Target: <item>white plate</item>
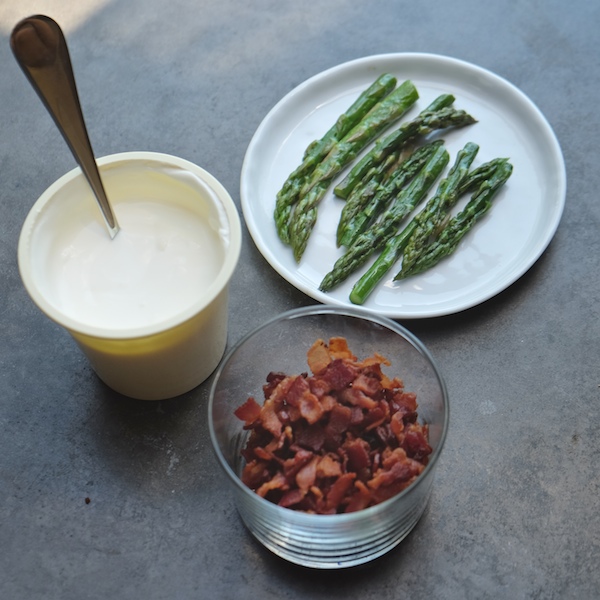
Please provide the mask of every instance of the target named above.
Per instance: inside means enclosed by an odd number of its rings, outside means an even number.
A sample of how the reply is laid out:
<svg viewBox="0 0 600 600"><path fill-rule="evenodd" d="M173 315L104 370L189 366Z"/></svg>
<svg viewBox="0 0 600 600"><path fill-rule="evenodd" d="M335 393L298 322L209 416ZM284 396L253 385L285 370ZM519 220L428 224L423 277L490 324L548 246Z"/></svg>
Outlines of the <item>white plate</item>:
<svg viewBox="0 0 600 600"><path fill-rule="evenodd" d="M440 93L452 93L456 98L455 106L466 110L477 119L478 124L443 134L453 164L457 152L468 140L480 145L474 166L496 157L509 157L514 167L513 175L496 197L491 211L463 240L457 251L430 271L400 282L391 281L398 269L393 269L364 304L364 309L396 319L420 318L447 315L475 306L505 289L527 271L547 247L559 224L566 196L566 173L560 146L550 126L538 108L516 87L491 72L459 60L428 54L386 54L352 61L330 69L305 81L282 99L263 120L249 144L241 172L241 198L244 217L256 246L273 268L290 283L314 299L323 303L351 306L348 296L353 284L375 258L340 286L328 293L319 292L319 283L343 251L335 245L335 231L343 202L333 196L332 187L319 206L319 217L300 265L294 260L291 249L279 240L273 218L276 194L291 171L300 163L303 152L310 142L321 137L362 91L384 72L394 74L399 82L411 79L420 93L420 99L402 121L412 118Z"/></svg>

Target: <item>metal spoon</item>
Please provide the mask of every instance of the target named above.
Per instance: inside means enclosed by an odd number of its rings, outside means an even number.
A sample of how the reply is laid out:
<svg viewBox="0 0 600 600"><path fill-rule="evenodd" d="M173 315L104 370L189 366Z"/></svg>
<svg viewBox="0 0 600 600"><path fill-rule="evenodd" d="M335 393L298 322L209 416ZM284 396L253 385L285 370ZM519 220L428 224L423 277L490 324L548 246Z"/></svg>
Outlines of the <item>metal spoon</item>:
<svg viewBox="0 0 600 600"><path fill-rule="evenodd" d="M13 53L17 61L49 112L61 132L90 185L99 204L111 238L115 237L119 230L119 226L106 195L88 136L80 104L66 41L61 29L55 21L46 16L36 15L24 19L17 24L12 32L10 42Z"/></svg>

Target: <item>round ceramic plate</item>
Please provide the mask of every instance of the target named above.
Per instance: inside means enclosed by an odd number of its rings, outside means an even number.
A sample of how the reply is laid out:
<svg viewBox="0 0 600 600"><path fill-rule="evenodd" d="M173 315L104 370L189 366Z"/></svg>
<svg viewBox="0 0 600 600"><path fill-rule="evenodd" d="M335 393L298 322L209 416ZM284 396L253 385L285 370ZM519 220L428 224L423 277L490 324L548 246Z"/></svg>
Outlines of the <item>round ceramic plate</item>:
<svg viewBox="0 0 600 600"><path fill-rule="evenodd" d="M462 129L445 131L442 135L451 157L449 168L459 150L470 140L481 147L472 167L496 157L509 157L514 167L512 176L496 197L492 209L462 241L455 253L426 273L398 282L392 280L399 268L392 269L364 304L363 309L398 319L423 318L452 314L479 304L505 289L527 271L549 244L559 224L566 196L565 166L559 144L548 122L531 100L512 84L485 69L454 59L430 54L387 54L364 58L339 65L309 79L285 96L266 116L250 142L241 172L241 196L243 215L256 246L273 268L290 283L314 299L323 303L350 306L349 295L352 286L375 258L334 290L325 294L318 289L322 279L343 252L335 243L335 233L343 201L333 196L333 186L345 173L340 174L319 206L319 216L302 260L297 264L290 248L281 242L277 234L273 218L276 194L287 177L301 161L304 151L310 142L321 137L360 94L382 73L392 73L401 82L409 78L417 88L420 98L400 122L411 119L440 93L452 93L456 99L454 106L466 110L477 119L477 123ZM466 198L455 207L458 212Z"/></svg>

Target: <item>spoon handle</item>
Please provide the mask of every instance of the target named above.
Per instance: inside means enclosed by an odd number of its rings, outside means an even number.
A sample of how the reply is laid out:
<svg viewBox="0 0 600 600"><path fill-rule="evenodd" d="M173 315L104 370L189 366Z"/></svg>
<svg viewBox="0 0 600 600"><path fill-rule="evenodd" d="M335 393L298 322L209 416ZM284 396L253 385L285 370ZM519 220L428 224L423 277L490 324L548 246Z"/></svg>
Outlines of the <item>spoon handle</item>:
<svg viewBox="0 0 600 600"><path fill-rule="evenodd" d="M86 128L65 37L59 25L48 16L37 15L21 20L13 30L10 42L15 58L57 125L91 187L99 204L112 239L118 233L119 227L103 186Z"/></svg>

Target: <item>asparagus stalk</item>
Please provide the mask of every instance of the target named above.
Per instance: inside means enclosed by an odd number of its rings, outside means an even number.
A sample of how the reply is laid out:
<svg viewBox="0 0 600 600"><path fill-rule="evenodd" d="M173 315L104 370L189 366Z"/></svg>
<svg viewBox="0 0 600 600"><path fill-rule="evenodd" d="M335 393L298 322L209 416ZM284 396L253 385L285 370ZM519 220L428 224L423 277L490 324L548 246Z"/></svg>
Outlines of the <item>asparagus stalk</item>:
<svg viewBox="0 0 600 600"><path fill-rule="evenodd" d="M290 242L296 261L300 261L317 218L317 206L335 177L361 150L387 127L400 118L418 99L418 93L413 83L407 80L398 87L378 104L341 140L334 144L327 156L316 166L311 175L300 191L300 198L294 208L288 225Z"/></svg>
<svg viewBox="0 0 600 600"><path fill-rule="evenodd" d="M371 168L360 184L356 186L344 204L341 212L336 234L336 240L338 247L342 245L347 245L342 242L347 224L352 222L355 218L368 204L371 200L379 191L382 183L388 180L393 174L399 166L402 160L402 152L395 152L387 156L383 161Z"/></svg>
<svg viewBox="0 0 600 600"><path fill-rule="evenodd" d="M373 290L385 275L395 264L416 228L416 224L413 219L400 233L390 238L386 243L382 251L375 261L354 285L349 296L351 302L358 305L362 305L366 300Z"/></svg>
<svg viewBox="0 0 600 600"><path fill-rule="evenodd" d="M443 144L443 140L437 140L418 149L399 165L388 182L378 188L377 193L365 202L365 206L350 219L347 218L342 230L338 237L339 244L347 247L351 246L358 236L366 230L386 208L390 201L420 170L435 151L437 147ZM344 207L345 208L352 198L352 194ZM344 218L343 211L340 219ZM338 225L338 233L340 228Z"/></svg>
<svg viewBox="0 0 600 600"><path fill-rule="evenodd" d="M349 197L352 192L373 166L379 164L385 156L396 149L403 146L406 142L410 141L410 132L404 133L407 130L413 127L415 119L412 121L402 124L400 128L377 142L374 146L351 170L341 183L334 188L335 195L345 199ZM451 106L455 102L455 97L450 94L443 94L438 97L417 116L417 120L428 114ZM404 138L396 143L398 136Z"/></svg>
<svg viewBox="0 0 600 600"><path fill-rule="evenodd" d="M288 231L287 226L293 204L297 201L300 190L305 181L306 177L314 168L329 152L335 143L340 140L354 127L360 122L373 107L392 91L396 84L396 78L389 74L383 74L368 88L364 90L346 112L339 116L336 122L325 134L322 138L311 143L304 153L302 163L290 174L277 195L276 204L274 215L278 233L284 242L289 243Z"/></svg>
<svg viewBox="0 0 600 600"><path fill-rule="evenodd" d="M408 244L415 238L419 224L418 214L403 230L388 241L380 254L371 266L356 283L350 293L350 301L356 304L363 304L378 284L404 253L403 268ZM457 199L464 194L477 189L487 180L493 176L497 168L503 165L508 159L494 159L469 172L467 176L459 185ZM437 237L445 224L446 218L445 216L432 231L432 238ZM442 185L438 186L438 195ZM430 200L427 205L432 206ZM422 212L426 212L427 206Z"/></svg>
<svg viewBox="0 0 600 600"><path fill-rule="evenodd" d="M454 101L454 97L448 94L444 94L439 97L413 120L405 123L390 134L378 141L370 152L365 155L350 171L346 176L334 189L335 195L341 198L347 198L371 167L392 151L402 147L416 137L426 135L436 130L452 127L461 127L476 123L475 119L465 111L453 109L451 105Z"/></svg>
<svg viewBox="0 0 600 600"><path fill-rule="evenodd" d="M395 165L400 158L407 152L407 148L399 148L395 150L388 148L382 147L382 142L378 141L370 152L358 163L366 165L360 169L366 173L361 178L357 177L356 183L345 198L347 200L344 205L338 226L337 237L337 246L348 245L341 241L347 223L364 208L379 189L379 183L388 179L390 172L389 167ZM455 100L454 96L447 94L441 94L421 114L436 111L451 105ZM409 146L409 140L399 146Z"/></svg>
<svg viewBox="0 0 600 600"><path fill-rule="evenodd" d="M457 202L460 192L461 186L467 177L469 169L480 147L476 144L469 142L458 153L454 164L448 175L440 184L436 193L427 203L423 209L415 216L416 227L403 252L403 266L409 267L416 259L422 247L428 243L434 231L445 219L449 209Z"/></svg>
<svg viewBox="0 0 600 600"><path fill-rule="evenodd" d="M415 262L407 269L402 268L400 272L395 276L395 280L401 279L424 272L437 264L443 259L454 252L463 238L491 208L493 198L511 175L513 168L510 162L505 160L500 163L491 177L484 181L463 210L456 216L451 219L443 229L439 236Z"/></svg>
<svg viewBox="0 0 600 600"><path fill-rule="evenodd" d="M393 236L402 220L424 197L449 161L449 154L443 146L439 146L434 153L411 183L401 191L397 198L374 225L358 237L356 241L335 263L332 270L325 276L320 285L320 291L329 291L343 281L352 273L366 262L371 255L382 247L389 238Z"/></svg>

